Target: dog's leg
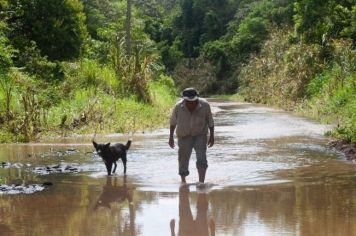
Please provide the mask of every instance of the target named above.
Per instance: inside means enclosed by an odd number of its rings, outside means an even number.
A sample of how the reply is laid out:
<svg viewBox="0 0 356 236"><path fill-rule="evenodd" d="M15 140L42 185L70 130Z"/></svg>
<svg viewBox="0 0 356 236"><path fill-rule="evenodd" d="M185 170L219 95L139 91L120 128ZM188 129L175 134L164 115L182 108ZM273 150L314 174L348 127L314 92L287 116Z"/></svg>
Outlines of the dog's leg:
<svg viewBox="0 0 356 236"><path fill-rule="evenodd" d="M107 170L108 175L111 175L112 163L105 163Z"/></svg>
<svg viewBox="0 0 356 236"><path fill-rule="evenodd" d="M126 167L127 159L125 154L122 158L121 157L124 167L124 174L126 174Z"/></svg>
<svg viewBox="0 0 356 236"><path fill-rule="evenodd" d="M116 161L112 164L114 164L114 169L112 173L115 173L117 165Z"/></svg>

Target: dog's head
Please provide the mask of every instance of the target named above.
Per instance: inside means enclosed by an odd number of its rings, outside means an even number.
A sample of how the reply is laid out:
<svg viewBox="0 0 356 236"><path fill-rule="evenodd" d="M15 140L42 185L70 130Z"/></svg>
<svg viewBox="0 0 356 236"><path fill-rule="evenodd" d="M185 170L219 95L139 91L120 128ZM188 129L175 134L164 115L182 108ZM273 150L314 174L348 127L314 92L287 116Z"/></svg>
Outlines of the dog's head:
<svg viewBox="0 0 356 236"><path fill-rule="evenodd" d="M97 152L99 156L101 156L105 153L109 151L110 143L102 144L99 143L99 144L94 141L93 142L93 146L95 147L96 151Z"/></svg>

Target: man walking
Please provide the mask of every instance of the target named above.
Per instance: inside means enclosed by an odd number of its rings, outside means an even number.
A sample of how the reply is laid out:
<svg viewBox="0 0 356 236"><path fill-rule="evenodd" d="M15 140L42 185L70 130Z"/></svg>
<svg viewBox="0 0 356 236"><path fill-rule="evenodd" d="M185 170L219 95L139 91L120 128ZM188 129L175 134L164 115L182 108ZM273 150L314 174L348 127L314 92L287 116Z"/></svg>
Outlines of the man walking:
<svg viewBox="0 0 356 236"><path fill-rule="evenodd" d="M196 89L192 88L183 89L182 96L182 100L177 103L174 107L170 121L170 130L169 145L171 148L175 148L174 139L174 134L175 128L178 141L178 151L179 173L182 182L186 183L186 178L189 174L189 160L193 149L193 147L196 153L196 167L198 171L199 179L199 183L204 183L205 179L206 170L208 166L206 155L207 147L212 147L214 144L214 124L210 107L210 106L206 100L199 98L199 95ZM209 141L207 138L208 131L210 131Z"/></svg>

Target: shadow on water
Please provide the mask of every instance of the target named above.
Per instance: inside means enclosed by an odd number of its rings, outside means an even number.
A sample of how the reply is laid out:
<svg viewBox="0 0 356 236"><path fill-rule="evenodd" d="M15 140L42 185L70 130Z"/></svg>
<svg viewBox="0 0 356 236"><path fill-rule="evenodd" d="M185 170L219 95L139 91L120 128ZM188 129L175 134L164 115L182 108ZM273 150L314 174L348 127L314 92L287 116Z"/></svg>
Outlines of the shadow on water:
<svg viewBox="0 0 356 236"><path fill-rule="evenodd" d="M318 235L349 236L356 235L356 164L345 161L342 155L327 147L328 139L323 136L328 127L282 111L255 105L216 101L211 101L216 127L216 145L208 151L209 168L207 174L207 183L203 190L196 186L197 174L194 170L195 163L194 153L190 164L191 174L188 178L188 185L181 187L177 173L177 150L170 149L167 144L168 130L164 129L149 133L133 135L134 141L128 153L128 175L124 177L122 165L118 163L117 174L107 178L105 167L101 159L92 152L91 136L66 138L59 140L50 140L46 143L0 145L0 235L56 235L239 235L243 236L296 235L311 236ZM99 142L127 142L127 135L115 134L97 137ZM27 189L45 183L53 183L35 191L9 194L1 189L17 188Z"/></svg>

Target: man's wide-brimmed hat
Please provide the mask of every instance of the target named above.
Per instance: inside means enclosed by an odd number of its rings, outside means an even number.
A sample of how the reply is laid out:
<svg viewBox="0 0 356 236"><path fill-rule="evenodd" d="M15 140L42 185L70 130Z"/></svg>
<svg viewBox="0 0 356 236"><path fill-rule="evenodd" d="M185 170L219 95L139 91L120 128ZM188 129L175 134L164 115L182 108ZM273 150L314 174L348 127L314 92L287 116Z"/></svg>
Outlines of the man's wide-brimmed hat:
<svg viewBox="0 0 356 236"><path fill-rule="evenodd" d="M182 98L185 100L189 101L193 101L197 100L199 95L198 91L194 88L187 88L183 90L182 94Z"/></svg>

